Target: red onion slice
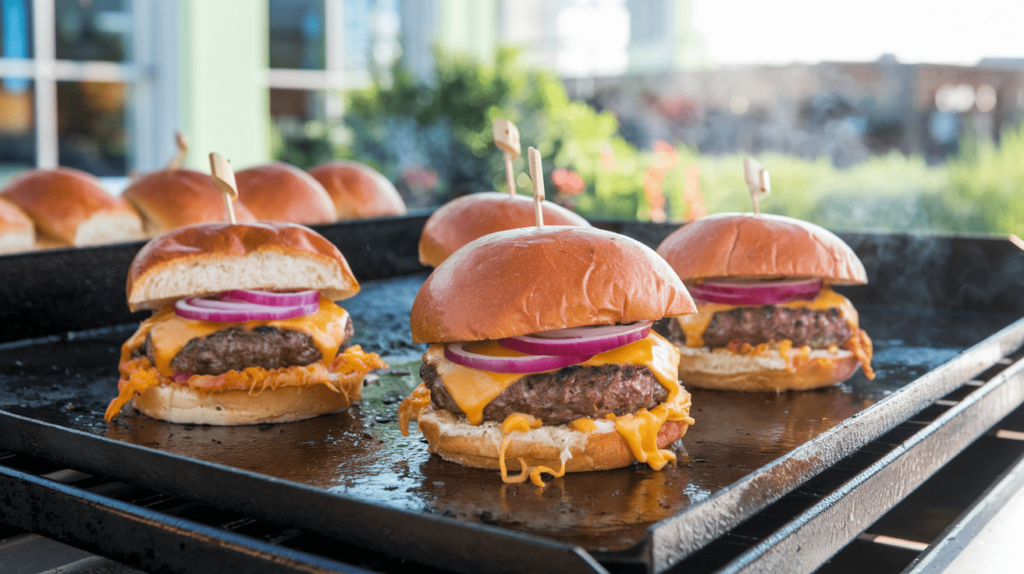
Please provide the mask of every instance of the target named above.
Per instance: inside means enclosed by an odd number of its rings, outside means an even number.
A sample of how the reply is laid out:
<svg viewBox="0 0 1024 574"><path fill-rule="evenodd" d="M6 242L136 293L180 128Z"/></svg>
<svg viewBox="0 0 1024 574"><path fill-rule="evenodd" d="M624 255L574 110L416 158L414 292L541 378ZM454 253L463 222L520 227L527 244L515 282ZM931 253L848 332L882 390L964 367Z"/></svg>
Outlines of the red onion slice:
<svg viewBox="0 0 1024 574"><path fill-rule="evenodd" d="M593 355L614 349L647 338L654 322L644 321L625 325L610 325L590 326L562 329L497 340L502 347L534 355L576 356Z"/></svg>
<svg viewBox="0 0 1024 574"><path fill-rule="evenodd" d="M308 315L316 312L319 308L319 302L288 307L276 307L236 302L218 301L200 298L179 299L175 304L175 313L183 318L196 320L220 322L268 321L288 319Z"/></svg>
<svg viewBox="0 0 1024 574"><path fill-rule="evenodd" d="M446 359L462 366L475 369L506 374L526 374L554 370L584 362L590 359L592 355L576 356L558 356L534 355L523 357L497 357L480 354L465 350L464 343L447 343L445 347L444 354Z"/></svg>
<svg viewBox="0 0 1024 574"><path fill-rule="evenodd" d="M313 303L319 301L319 292L315 290L287 293L280 293L258 290L235 290L227 293L222 299L226 301L239 301L270 306L289 307Z"/></svg>
<svg viewBox="0 0 1024 574"><path fill-rule="evenodd" d="M822 280L815 279L800 279L766 282L748 282L706 281L700 284L687 285L689 292L694 298L705 302L738 305L771 305L799 299L808 300L814 299L822 288Z"/></svg>

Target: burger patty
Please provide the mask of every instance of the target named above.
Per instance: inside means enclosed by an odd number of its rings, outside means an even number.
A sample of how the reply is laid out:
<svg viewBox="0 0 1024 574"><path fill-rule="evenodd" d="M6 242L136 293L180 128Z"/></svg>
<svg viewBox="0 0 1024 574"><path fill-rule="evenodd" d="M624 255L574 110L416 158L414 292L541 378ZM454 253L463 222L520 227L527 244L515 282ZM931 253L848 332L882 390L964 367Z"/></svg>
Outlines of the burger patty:
<svg viewBox="0 0 1024 574"><path fill-rule="evenodd" d="M565 424L581 417L602 418L607 414L624 415L643 408L650 409L665 401L669 391L661 385L646 366L609 364L600 366L571 366L555 371L527 375L507 388L483 410L484 420L502 421L512 413L530 414L550 425ZM431 400L436 407L458 414L463 414L448 392L435 366L424 362L420 370L421 377L431 393Z"/></svg>
<svg viewBox="0 0 1024 574"><path fill-rule="evenodd" d="M852 330L838 309L816 310L765 305L753 307L739 307L732 310L715 313L703 336L704 344L709 347L724 347L735 341L756 345L773 341L791 340L796 347L809 346L813 348L826 348L833 345L841 346L853 335ZM671 332L685 343L685 335L674 320L670 324Z"/></svg>
<svg viewBox="0 0 1024 574"><path fill-rule="evenodd" d="M232 370L240 371L248 367L258 367L269 369L307 365L322 359L322 354L310 335L297 331L261 325L249 331L240 327L231 327L201 338L191 339L171 361L171 367L177 372L205 375L219 375ZM146 342L132 353L133 358L145 356L155 363L151 342L148 336ZM342 347L352 338L353 326L350 319L346 324Z"/></svg>

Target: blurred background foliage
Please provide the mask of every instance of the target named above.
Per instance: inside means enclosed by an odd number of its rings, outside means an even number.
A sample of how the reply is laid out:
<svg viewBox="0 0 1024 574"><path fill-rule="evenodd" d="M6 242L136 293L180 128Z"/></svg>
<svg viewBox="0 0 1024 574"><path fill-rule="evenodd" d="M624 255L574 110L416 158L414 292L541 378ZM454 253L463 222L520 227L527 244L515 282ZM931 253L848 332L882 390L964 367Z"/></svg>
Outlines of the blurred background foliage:
<svg viewBox="0 0 1024 574"><path fill-rule="evenodd" d="M493 145L491 120L506 117L519 128L524 154L515 161L517 193L531 193L525 151L530 145L542 152L548 197L594 219L627 219L685 221L690 215L684 192L687 168L698 179L708 213L752 210L742 173L742 155L703 155L686 146L657 142L652 150L639 150L618 134L619 122L610 112L598 112L585 103L571 100L556 75L520 65L515 50L501 49L494 66L484 66L469 58L437 51L435 77L428 81L412 76L399 59L390 69L378 72L371 88L348 93L344 126L323 126L321 141L281 159L306 167L334 156L352 158L373 165L394 181L411 207L436 205L460 195L487 190L505 190L502 154ZM796 217L840 230L897 230L966 233L1024 233L1024 128L1018 128L997 143L961 141L960 152L944 164L928 165L923 158L898 154L871 157L851 167L837 168L826 158L811 159L767 153L757 159L770 171L773 192L760 203L763 211Z"/></svg>

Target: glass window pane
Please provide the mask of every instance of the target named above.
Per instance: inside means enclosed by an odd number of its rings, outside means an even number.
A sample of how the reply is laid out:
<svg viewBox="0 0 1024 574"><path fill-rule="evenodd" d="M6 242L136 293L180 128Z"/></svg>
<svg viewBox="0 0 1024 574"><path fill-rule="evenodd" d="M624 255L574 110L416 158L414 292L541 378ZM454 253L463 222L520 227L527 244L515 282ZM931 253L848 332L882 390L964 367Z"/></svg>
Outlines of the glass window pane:
<svg viewBox="0 0 1024 574"><path fill-rule="evenodd" d="M269 0L270 26L269 56L271 68L302 69L325 69L325 0Z"/></svg>
<svg viewBox="0 0 1024 574"><path fill-rule="evenodd" d="M87 61L103 61L120 62L129 59L129 49L133 23L128 0L56 0L56 58L64 60Z"/></svg>
<svg viewBox="0 0 1024 574"><path fill-rule="evenodd" d="M365 71L389 66L401 53L399 41L401 17L397 0L346 0L344 6L344 30L345 68L354 71Z"/></svg>
<svg viewBox="0 0 1024 574"><path fill-rule="evenodd" d="M124 176L127 172L126 100L127 90L125 84L101 82L59 82L57 86L58 114L59 161L62 166L74 167L98 176Z"/></svg>
<svg viewBox="0 0 1024 574"><path fill-rule="evenodd" d="M32 10L31 0L0 0L0 57L7 58L29 58L33 57Z"/></svg>
<svg viewBox="0 0 1024 574"><path fill-rule="evenodd" d="M30 80L6 78L0 81L0 186L14 173L23 169L35 167L36 161L35 117L34 108L34 86Z"/></svg>
<svg viewBox="0 0 1024 574"><path fill-rule="evenodd" d="M273 155L275 159L296 165L303 168L308 168L333 158L333 146L331 142L331 122L326 119L326 94L322 91L293 90L288 89L270 89L271 114L274 139Z"/></svg>

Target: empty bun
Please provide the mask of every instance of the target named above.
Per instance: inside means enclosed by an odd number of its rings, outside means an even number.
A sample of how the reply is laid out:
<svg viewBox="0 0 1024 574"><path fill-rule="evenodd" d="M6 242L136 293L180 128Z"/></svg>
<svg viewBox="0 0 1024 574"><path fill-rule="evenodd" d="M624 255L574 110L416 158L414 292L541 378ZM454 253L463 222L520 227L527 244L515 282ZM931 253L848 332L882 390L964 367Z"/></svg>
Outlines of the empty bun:
<svg viewBox="0 0 1024 574"><path fill-rule="evenodd" d="M620 468L633 464L636 459L625 440L612 424L603 424L595 431L588 433L577 431L565 425L551 427L545 426L513 434L505 453L506 466L511 471L520 471L519 458L523 458L529 466L545 466L558 470L561 465L561 452L567 448L573 455L566 462L566 472L579 472ZM473 425L447 411L430 407L418 415L418 427L428 442L430 451L449 461L476 468L499 469L499 451L502 438L499 423L491 421L478 425ZM682 437L689 426L686 421L666 421L660 428L657 438L657 447L663 449Z"/></svg>
<svg viewBox="0 0 1024 574"><path fill-rule="evenodd" d="M198 392L182 385L171 385L150 387L133 399L133 407L151 418L182 424L235 425L293 422L332 413L345 409L361 397L362 384L361 380L355 385L346 385L343 392L337 392L323 384L304 386L284 386L255 393L245 390L214 392Z"/></svg>
<svg viewBox="0 0 1024 574"><path fill-rule="evenodd" d="M195 171L184 169L170 169L151 172L136 179L124 191L122 195L141 215L147 236L153 237L174 229L198 223L227 221L224 195L215 184L211 176ZM244 205L236 201L233 208L238 222L253 222L257 220Z"/></svg>
<svg viewBox="0 0 1024 574"><path fill-rule="evenodd" d="M628 237L588 227L564 227L545 226L504 231L483 237L465 246L442 264L428 277L414 301L411 316L413 342L450 342L495 339L569 327L603 324L629 323L695 312L694 303L676 274L653 250Z"/></svg>
<svg viewBox="0 0 1024 574"><path fill-rule="evenodd" d="M307 225L325 224L334 222L337 218L337 213L330 196L321 184L309 174L294 166L279 162L238 171L235 175L240 200L259 221L282 221Z"/></svg>
<svg viewBox="0 0 1024 574"><path fill-rule="evenodd" d="M405 215L407 211L406 206L399 193L391 182L382 174L368 166L353 161L336 160L319 165L310 169L309 173L322 184L333 200L339 220Z"/></svg>
<svg viewBox="0 0 1024 574"><path fill-rule="evenodd" d="M668 236L657 249L658 254L665 258L683 280L722 277L819 277L830 284L862 284L868 282L864 266L850 247L833 233L816 225L788 217L763 214L720 214L699 219L685 225Z"/></svg>
<svg viewBox="0 0 1024 574"><path fill-rule="evenodd" d="M123 199L113 197L99 186L99 180L93 176L77 170L66 168L59 168L51 170L33 170L17 177L0 193L0 197L14 203L32 219L41 235L40 240L50 246L81 246L134 240L143 238L142 224L138 215Z"/></svg>
<svg viewBox="0 0 1024 574"><path fill-rule="evenodd" d="M789 390L805 390L835 385L851 377L861 363L851 351L839 350L835 355L825 350L813 350L808 361L796 365L794 370L787 369L787 362L776 350L767 356L756 356L735 354L725 349L712 350L682 346L679 368L680 379L685 386L719 390L758 392L779 392Z"/></svg>
<svg viewBox="0 0 1024 574"><path fill-rule="evenodd" d="M419 244L419 260L425 266L436 267L463 246L485 235L501 231L535 226L535 211L533 198L519 195L512 197L505 193L483 192L460 197L437 209L428 219L424 227ZM551 202L543 202L542 206L545 226L591 226L588 222L576 213Z"/></svg>
<svg viewBox="0 0 1024 574"><path fill-rule="evenodd" d="M312 230L296 224L262 222L245 224L207 223L177 229L152 240L136 255L129 270L127 285L128 306L133 312L142 309L156 309L183 297L211 294L236 289L299 290L317 290L330 299L339 300L350 297L359 291L359 286L345 258L333 244Z"/></svg>
<svg viewBox="0 0 1024 574"><path fill-rule="evenodd" d="M30 218L15 205L0 198L0 253L11 253L32 250L35 246L35 232L34 225Z"/></svg>

